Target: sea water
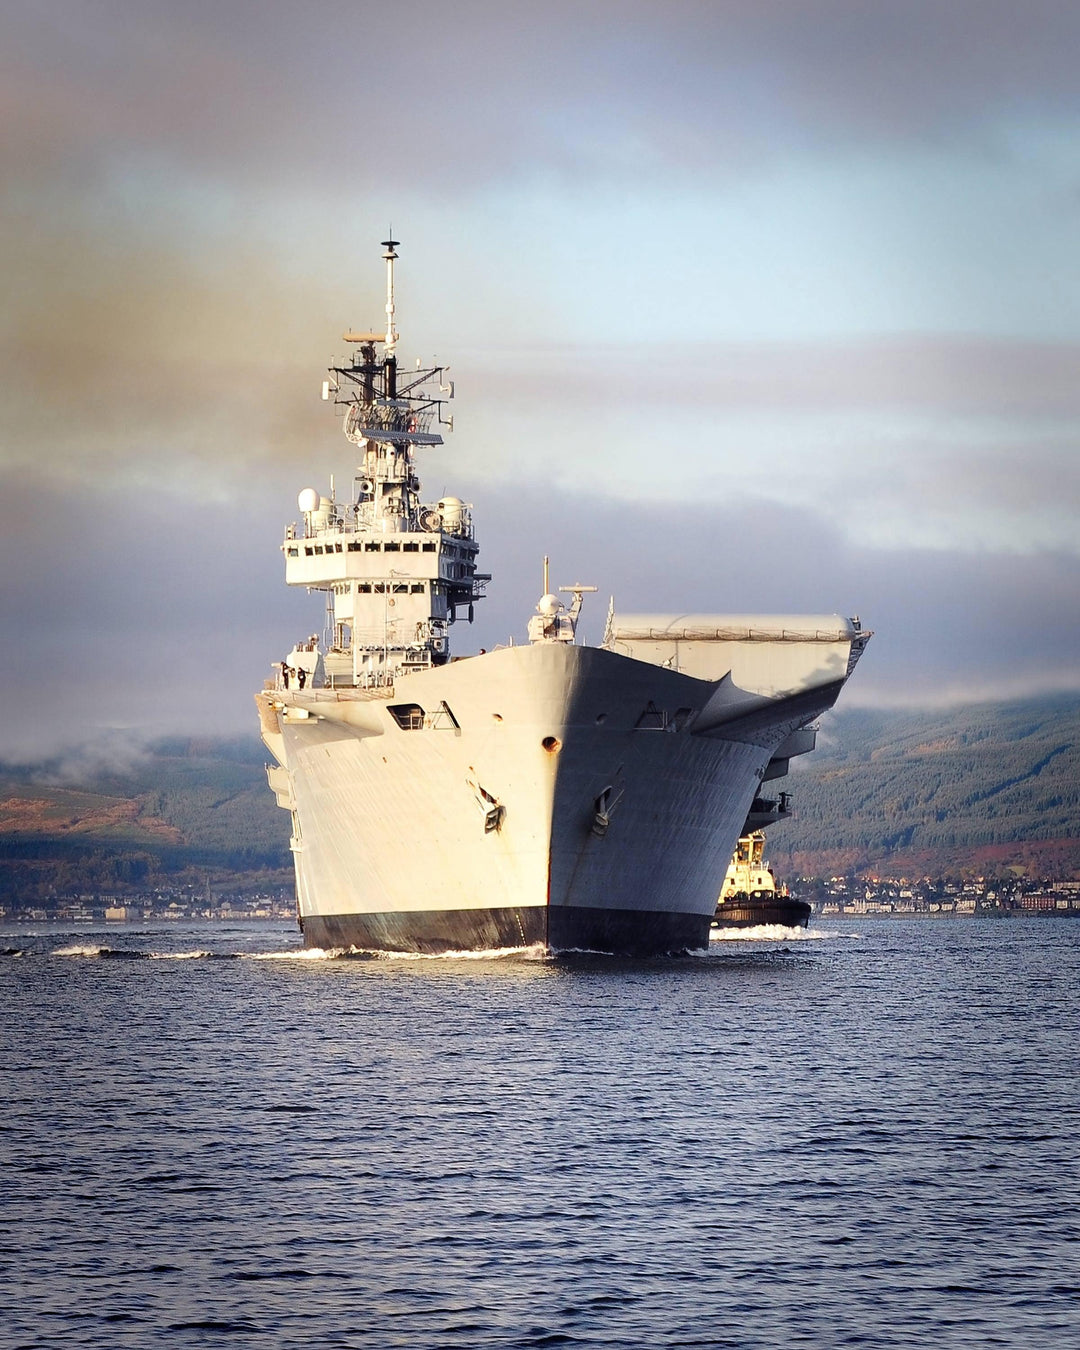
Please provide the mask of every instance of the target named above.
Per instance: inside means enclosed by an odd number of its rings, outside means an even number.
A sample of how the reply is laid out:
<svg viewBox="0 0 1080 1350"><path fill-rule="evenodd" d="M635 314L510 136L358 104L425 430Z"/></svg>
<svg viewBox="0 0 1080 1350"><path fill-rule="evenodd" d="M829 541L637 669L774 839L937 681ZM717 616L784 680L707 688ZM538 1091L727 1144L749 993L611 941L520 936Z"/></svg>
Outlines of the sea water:
<svg viewBox="0 0 1080 1350"><path fill-rule="evenodd" d="M530 951L475 958L393 958L304 952L289 925L9 926L0 932L0 1068L0 1346L7 1347L643 1347L1058 1347L1080 1345L1078 1036L1080 923L1047 919L822 922L808 931L727 935L697 955L645 963L589 958L553 963Z"/></svg>

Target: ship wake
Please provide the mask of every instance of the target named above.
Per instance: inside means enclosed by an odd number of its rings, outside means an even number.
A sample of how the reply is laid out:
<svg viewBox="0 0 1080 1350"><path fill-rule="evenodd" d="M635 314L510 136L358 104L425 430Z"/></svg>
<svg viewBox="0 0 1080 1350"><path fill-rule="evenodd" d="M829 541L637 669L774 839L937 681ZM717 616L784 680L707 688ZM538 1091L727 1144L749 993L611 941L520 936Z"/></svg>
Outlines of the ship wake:
<svg viewBox="0 0 1080 1350"><path fill-rule="evenodd" d="M834 939L857 939L861 937L859 933L820 929L809 929L773 924L763 924L741 928L716 928L710 931L710 945L725 942L757 942L768 941L801 942Z"/></svg>

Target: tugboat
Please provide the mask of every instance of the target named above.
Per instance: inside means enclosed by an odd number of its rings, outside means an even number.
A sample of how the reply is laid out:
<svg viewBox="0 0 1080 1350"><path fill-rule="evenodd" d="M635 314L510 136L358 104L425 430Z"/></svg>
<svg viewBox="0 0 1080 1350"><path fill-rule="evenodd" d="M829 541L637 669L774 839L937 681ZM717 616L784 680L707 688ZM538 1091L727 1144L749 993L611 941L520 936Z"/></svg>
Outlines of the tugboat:
<svg viewBox="0 0 1080 1350"><path fill-rule="evenodd" d="M810 904L792 897L785 883L777 885L773 869L764 859L765 831L758 829L741 836L726 874L713 921L713 927L732 928L746 928L764 925L778 925L788 927L807 927L811 913Z"/></svg>

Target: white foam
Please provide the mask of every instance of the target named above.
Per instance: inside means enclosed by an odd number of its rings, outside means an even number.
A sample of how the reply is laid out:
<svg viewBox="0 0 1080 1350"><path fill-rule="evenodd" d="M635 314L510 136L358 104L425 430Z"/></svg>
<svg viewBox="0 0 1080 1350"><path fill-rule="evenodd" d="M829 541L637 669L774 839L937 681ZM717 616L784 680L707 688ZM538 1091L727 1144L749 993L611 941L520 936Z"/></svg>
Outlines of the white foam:
<svg viewBox="0 0 1080 1350"><path fill-rule="evenodd" d="M212 951L201 949L172 953L164 952L149 952L150 959L169 960L184 960L208 958L213 956Z"/></svg>
<svg viewBox="0 0 1080 1350"><path fill-rule="evenodd" d="M742 928L715 928L710 931L710 942L753 942L770 941L797 942L839 938L859 938L860 934L833 930L809 929L772 924L763 924Z"/></svg>
<svg viewBox="0 0 1080 1350"><path fill-rule="evenodd" d="M432 953L390 952L385 951L371 952L361 949L351 949L356 954L374 955L380 959L414 961L434 961L457 960L488 961L512 958L527 960L546 960L548 956L547 947L542 943L537 943L528 946L478 950L456 950Z"/></svg>
<svg viewBox="0 0 1080 1350"><path fill-rule="evenodd" d="M336 959L346 954L343 949L301 948L270 952L240 953L244 957L257 960L300 960L315 961Z"/></svg>
<svg viewBox="0 0 1080 1350"><path fill-rule="evenodd" d="M53 950L51 954L55 956L68 957L96 957L100 956L109 950L106 946L73 945Z"/></svg>

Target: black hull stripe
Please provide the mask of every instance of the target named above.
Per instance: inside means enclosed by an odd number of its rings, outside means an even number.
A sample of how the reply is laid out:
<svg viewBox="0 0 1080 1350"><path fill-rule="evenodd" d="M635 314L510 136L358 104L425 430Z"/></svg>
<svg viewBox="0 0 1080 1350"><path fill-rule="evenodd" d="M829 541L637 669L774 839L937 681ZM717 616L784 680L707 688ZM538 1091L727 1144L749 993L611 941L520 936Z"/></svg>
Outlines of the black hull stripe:
<svg viewBox="0 0 1080 1350"><path fill-rule="evenodd" d="M429 954L451 951L497 950L542 945L554 952L591 951L632 956L651 956L706 948L711 917L656 911L537 906L533 907L305 916L302 926L307 947L348 948Z"/></svg>

